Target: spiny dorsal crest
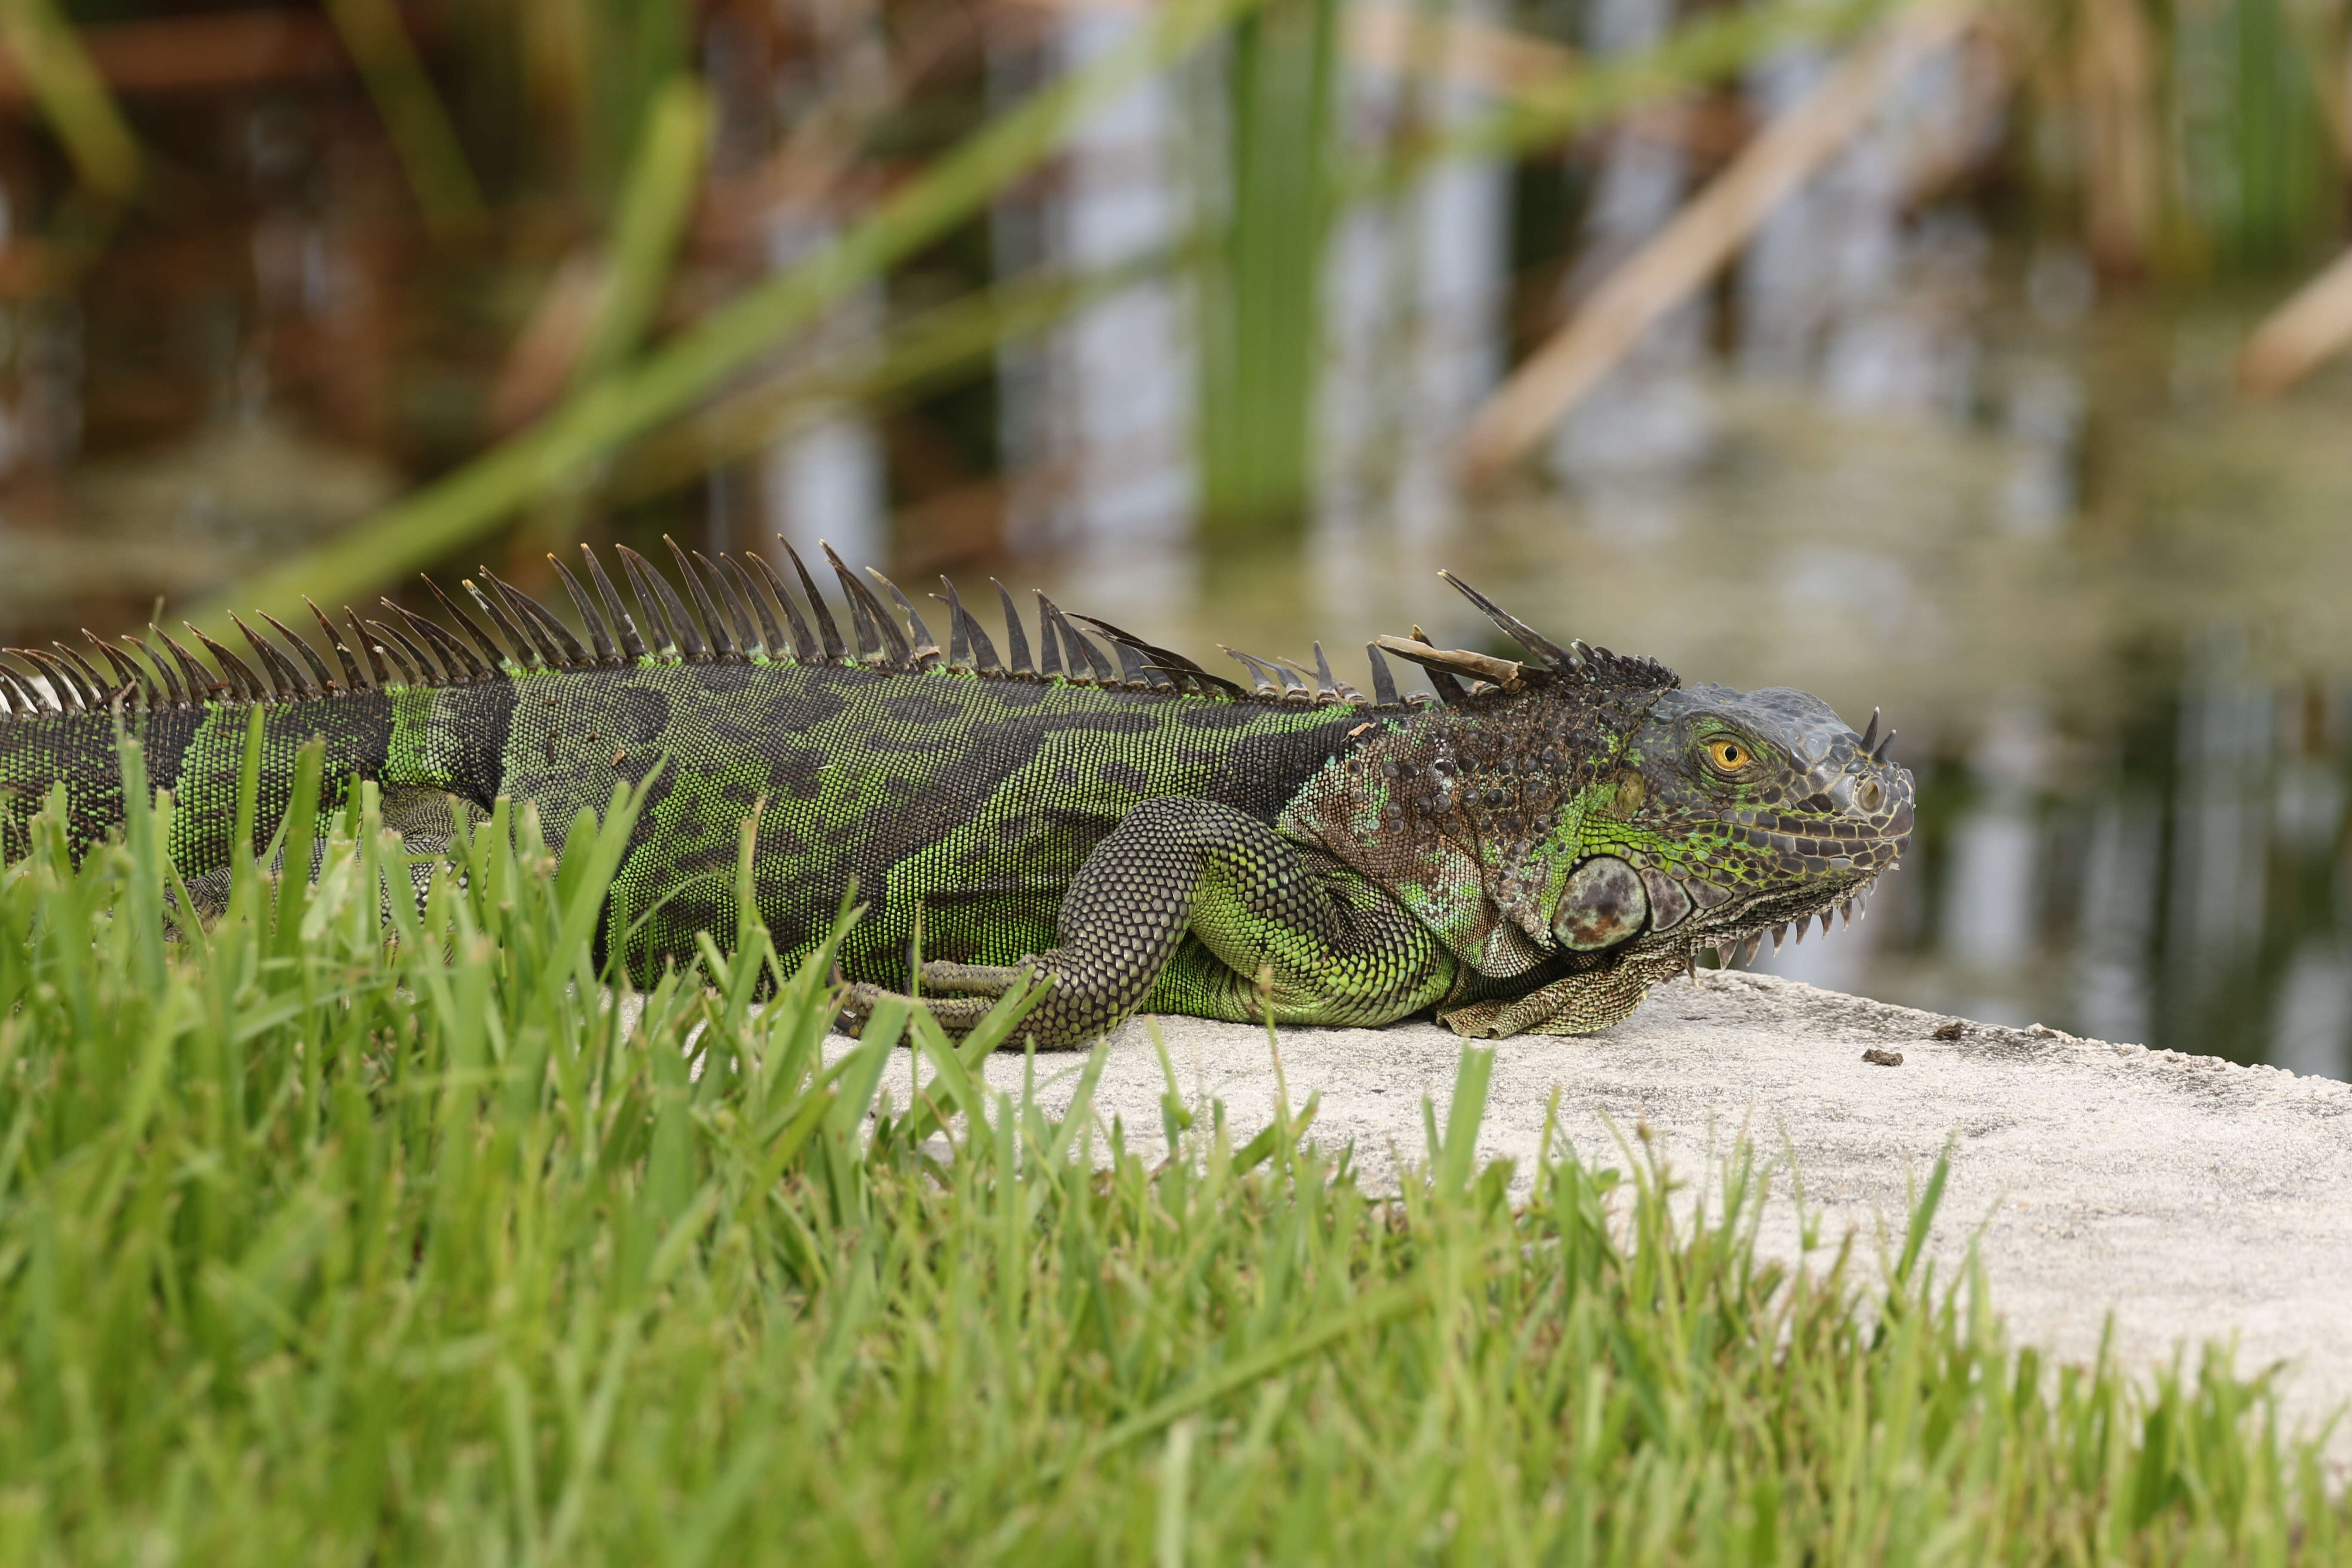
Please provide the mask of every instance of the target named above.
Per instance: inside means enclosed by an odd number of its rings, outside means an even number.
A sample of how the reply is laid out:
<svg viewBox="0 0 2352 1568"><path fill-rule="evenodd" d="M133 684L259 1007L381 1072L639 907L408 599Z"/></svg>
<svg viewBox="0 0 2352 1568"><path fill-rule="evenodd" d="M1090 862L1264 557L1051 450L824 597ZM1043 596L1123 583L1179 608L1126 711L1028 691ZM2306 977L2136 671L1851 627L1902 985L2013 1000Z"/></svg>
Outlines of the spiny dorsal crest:
<svg viewBox="0 0 2352 1568"><path fill-rule="evenodd" d="M1578 642L1557 646L1450 574L1441 574L1529 654L1524 662L1433 646L1421 629L1367 644L1371 696L1335 676L1319 642L1311 666L1224 649L1250 673L1247 689L1098 617L1067 612L1038 594L1036 658L1010 592L993 579L1004 610L1005 655L942 576L950 639L944 652L910 598L879 572L866 573L888 596L888 605L826 544L822 547L847 605L848 640L800 553L780 537L799 591L763 556L710 558L666 538L686 595L649 559L625 546L614 547L634 601L634 615L594 552L582 545L585 581L551 554L586 639L584 643L551 609L486 569L461 583L480 620L430 578L424 580L443 618L419 615L386 597L379 621L345 607L343 627L306 598L335 664L280 620L262 615L275 638L229 617L253 651L252 664L192 625L185 629L212 657L209 667L159 627L119 639L145 662L83 632L105 670L69 647L1 649L20 665L0 664L0 717L290 701L394 686L451 687L533 671L624 667L643 660L689 663L779 660L911 670L950 669L1225 700L1389 708L1432 699L1401 695L1383 649L1425 668L1443 703L1566 683L1667 688L1675 679L1652 660L1626 658Z"/></svg>

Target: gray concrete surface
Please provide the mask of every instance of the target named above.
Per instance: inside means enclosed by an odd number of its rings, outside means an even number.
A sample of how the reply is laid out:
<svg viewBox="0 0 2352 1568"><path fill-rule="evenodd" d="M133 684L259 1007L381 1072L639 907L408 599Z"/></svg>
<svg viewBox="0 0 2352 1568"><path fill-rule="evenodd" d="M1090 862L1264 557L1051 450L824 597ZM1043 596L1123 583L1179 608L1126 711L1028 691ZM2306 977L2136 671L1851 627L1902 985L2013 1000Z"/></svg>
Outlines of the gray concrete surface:
<svg viewBox="0 0 2352 1568"><path fill-rule="evenodd" d="M1992 1300L2016 1337L2072 1359L2089 1360L2110 1312L2120 1355L2146 1366L2207 1340L2234 1343L2242 1371L2284 1361L2289 1417L2309 1424L2352 1399L2352 1085L2208 1058L1969 1023L1950 1041L1931 1035L1955 1020L1736 971L1661 987L1627 1023L1596 1037L1498 1041L1481 1153L1528 1160L1557 1085L1562 1128L1589 1163L1624 1164L1610 1130L1652 1129L1678 1174L1696 1180L1746 1128L1761 1152L1793 1163L1831 1245L1849 1227L1899 1237L1913 1189L1950 1139L1953 1170L1933 1247L1949 1270L1978 1230ZM1286 1028L1279 1044L1293 1104L1321 1092L1313 1138L1330 1146L1352 1140L1367 1180L1392 1183L1397 1163L1423 1157L1422 1096L1445 1110L1462 1041L1432 1025L1375 1030ZM1264 1031L1184 1018L1156 1018L1185 1095L1197 1103L1218 1098L1244 1137L1271 1119L1275 1079ZM1115 1037L1096 1101L1103 1116L1122 1116L1131 1138L1158 1142L1163 1072L1140 1020ZM1799 1229L1783 1178L1764 1222L1764 1246L1793 1258ZM1066 1103L1076 1058L1039 1058L1049 1103ZM1024 1063L1012 1055L990 1062L991 1082L1017 1092ZM2331 1459L2352 1464L2352 1417L2330 1442ZM1899 1068L1864 1062L1869 1048L1900 1052Z"/></svg>

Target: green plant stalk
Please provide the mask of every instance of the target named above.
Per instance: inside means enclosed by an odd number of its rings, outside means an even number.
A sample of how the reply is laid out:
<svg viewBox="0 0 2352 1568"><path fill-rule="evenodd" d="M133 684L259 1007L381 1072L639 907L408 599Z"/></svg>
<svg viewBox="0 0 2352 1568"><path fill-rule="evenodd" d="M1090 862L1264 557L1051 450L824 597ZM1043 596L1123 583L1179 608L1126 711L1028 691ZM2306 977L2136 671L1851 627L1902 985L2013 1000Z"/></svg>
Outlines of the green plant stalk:
<svg viewBox="0 0 2352 1568"><path fill-rule="evenodd" d="M707 92L692 76L681 76L662 86L646 110L639 144L620 195L608 244L604 294L571 381L575 388L609 375L637 350L652 326L698 192L710 111Z"/></svg>
<svg viewBox="0 0 2352 1568"><path fill-rule="evenodd" d="M0 0L0 41L13 54L46 118L64 145L80 180L92 190L118 202L134 195L142 178L143 161L139 143L113 96L54 0Z"/></svg>
<svg viewBox="0 0 2352 1568"><path fill-rule="evenodd" d="M1331 155L1339 34L1337 0L1272 0L1236 28L1228 60L1228 213L1203 277L1199 456L1202 521L1211 539L1229 542L1296 536L1304 525L1317 450L1315 417L1323 348L1321 283L1332 212Z"/></svg>
<svg viewBox="0 0 2352 1568"><path fill-rule="evenodd" d="M817 366L748 387L635 445L619 458L600 489L608 500L625 505L688 482L712 468L750 456L845 405L884 409L943 388L989 367L1002 345L1048 329L1076 311L1175 270L1186 252L1151 254L1081 278L1049 272L1016 278L889 324L874 356L847 373Z"/></svg>
<svg viewBox="0 0 2352 1568"><path fill-rule="evenodd" d="M387 131L414 195L436 239L446 243L477 232L487 216L482 193L459 140L393 0L327 0L326 11L359 70Z"/></svg>
<svg viewBox="0 0 2352 1568"><path fill-rule="evenodd" d="M610 448L685 412L790 333L806 327L841 296L941 236L1048 155L1076 124L1143 79L1185 55L1253 7L1259 0L1171 0L1129 43L1009 110L881 202L873 212L799 266L716 310L626 369L582 390L529 429L356 528L237 590L236 602L291 616L305 592L330 603L481 539L527 499Z"/></svg>

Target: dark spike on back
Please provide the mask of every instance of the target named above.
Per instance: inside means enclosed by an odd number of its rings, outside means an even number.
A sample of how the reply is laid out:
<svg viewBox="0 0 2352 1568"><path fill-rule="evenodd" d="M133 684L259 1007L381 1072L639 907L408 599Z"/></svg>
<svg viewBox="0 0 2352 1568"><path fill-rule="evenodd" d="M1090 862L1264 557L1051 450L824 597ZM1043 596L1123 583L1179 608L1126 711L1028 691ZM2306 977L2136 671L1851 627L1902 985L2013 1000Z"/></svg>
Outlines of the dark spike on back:
<svg viewBox="0 0 2352 1568"><path fill-rule="evenodd" d="M1012 596L1002 582L992 577L991 581L1000 595L1007 635L1009 663L1006 668L1011 674L1034 675L1038 672L1033 661L1026 634Z"/></svg>
<svg viewBox="0 0 2352 1568"><path fill-rule="evenodd" d="M1097 685L1108 685L1116 679L1112 667L1098 649L1073 627L1063 612L1041 593L1040 601L1050 635L1059 637L1062 647L1063 662L1071 679L1090 679Z"/></svg>
<svg viewBox="0 0 2352 1568"><path fill-rule="evenodd" d="M485 615L488 616L512 652L507 660L520 669L549 662L539 646L501 601L471 578L461 579L461 584Z"/></svg>
<svg viewBox="0 0 2352 1568"><path fill-rule="evenodd" d="M267 612L257 612L274 628L280 637L303 661L310 674L315 692L323 693L339 688L322 658L310 643Z"/></svg>
<svg viewBox="0 0 2352 1568"><path fill-rule="evenodd" d="M487 679L515 660L514 656L499 647L433 579L420 573L420 579L457 627L455 633L425 617L417 617L420 626L432 626L457 646L457 656L475 679Z"/></svg>
<svg viewBox="0 0 2352 1568"><path fill-rule="evenodd" d="M905 616L910 642L910 656L918 668L935 668L940 661L940 651L928 626L909 600L896 584L877 571L869 567L866 572L887 590Z"/></svg>
<svg viewBox="0 0 2352 1568"><path fill-rule="evenodd" d="M880 601L866 588L827 542L820 541L820 547L834 568L852 605L853 618L858 623L861 655L881 654L891 665L903 665L911 658L911 651L903 634ZM877 646L870 649L866 646L868 634L879 639Z"/></svg>
<svg viewBox="0 0 2352 1568"><path fill-rule="evenodd" d="M482 572L497 596L507 605L536 639L536 643L551 666L564 668L590 663L590 655L548 605L498 577L485 567Z"/></svg>
<svg viewBox="0 0 2352 1568"><path fill-rule="evenodd" d="M27 715L63 710L17 672L5 664L0 664L0 687L7 690L12 708L17 712Z"/></svg>
<svg viewBox="0 0 2352 1568"><path fill-rule="evenodd" d="M1386 659L1377 644L1367 644L1366 647L1373 688L1373 701L1380 706L1394 706L1400 701L1398 689Z"/></svg>
<svg viewBox="0 0 2352 1568"><path fill-rule="evenodd" d="M746 618L744 623L753 645L750 651L764 658L781 658L788 656L787 640L768 604L744 568L732 557L722 553L716 559L731 600L739 615Z"/></svg>
<svg viewBox="0 0 2352 1568"><path fill-rule="evenodd" d="M54 640L51 648L70 666L84 683L95 706L104 708L110 700L116 687L76 650Z"/></svg>
<svg viewBox="0 0 2352 1568"><path fill-rule="evenodd" d="M389 661L394 678L399 684L414 687L441 685L443 678L424 649L397 627L386 622L371 621L366 624L376 635L370 640L373 654Z"/></svg>
<svg viewBox="0 0 2352 1568"><path fill-rule="evenodd" d="M590 595L559 558L551 552L546 558L561 578L591 639L595 661L600 665L612 666L622 662L621 656L604 616Z"/></svg>
<svg viewBox="0 0 2352 1568"><path fill-rule="evenodd" d="M152 664L160 678L164 699L173 707L184 708L191 705L195 699L183 686L180 676L173 661L157 653L152 645L143 640L126 634L121 639L133 647Z"/></svg>
<svg viewBox="0 0 2352 1568"><path fill-rule="evenodd" d="M104 658L112 673L116 689L130 689L130 705L142 708L154 707L158 694L152 676L121 653L101 641L86 627L81 633L95 650Z"/></svg>
<svg viewBox="0 0 2352 1568"><path fill-rule="evenodd" d="M847 652L838 626L804 562L788 540L778 534L778 542L782 544L795 571L814 618L824 657L836 662L846 660Z"/></svg>
<svg viewBox="0 0 2352 1568"><path fill-rule="evenodd" d="M33 688L19 676L17 671L0 662L0 693L5 693L9 710L19 715L33 715L48 710Z"/></svg>
<svg viewBox="0 0 2352 1568"><path fill-rule="evenodd" d="M385 598L380 602L394 612L425 646L429 647L455 685L488 679L493 670L455 634L430 619Z"/></svg>
<svg viewBox="0 0 2352 1568"><path fill-rule="evenodd" d="M1040 658L1037 671L1043 678L1051 679L1063 675L1060 642L1054 626L1052 606L1042 591L1034 591L1038 605Z"/></svg>
<svg viewBox="0 0 2352 1568"><path fill-rule="evenodd" d="M932 597L949 607L950 637L947 657L949 667L961 669L971 668L972 646L966 626L967 619L951 583L943 575L940 582L947 590L945 594L933 594Z"/></svg>
<svg viewBox="0 0 2352 1568"><path fill-rule="evenodd" d="M278 691L289 697L306 697L317 694L289 660L232 612L229 618L252 647Z"/></svg>
<svg viewBox="0 0 2352 1568"><path fill-rule="evenodd" d="M33 666L54 695L62 712L79 712L90 707L90 694L85 691L79 678L60 661L41 650L18 647L5 650Z"/></svg>
<svg viewBox="0 0 2352 1568"><path fill-rule="evenodd" d="M384 655L380 646L381 638L371 634L368 623L364 623L353 608L347 604L344 608L344 614L358 648L363 658L377 688L382 689L392 684L392 676L387 667Z"/></svg>
<svg viewBox="0 0 2352 1568"><path fill-rule="evenodd" d="M445 662L445 654L440 643L424 636L423 628L425 623L386 598L379 601L394 613L392 618L373 624L393 638L386 650L396 647L405 654L414 672L426 685L462 683L460 667ZM455 641L443 632L440 638L455 649Z"/></svg>
<svg viewBox="0 0 2352 1568"><path fill-rule="evenodd" d="M221 674L223 683L246 701L268 700L276 695L259 674L246 665L229 649L190 623L184 621L184 626L213 658Z"/></svg>
<svg viewBox="0 0 2352 1568"><path fill-rule="evenodd" d="M1272 679L1272 670L1266 663L1244 653L1221 644L1220 648L1231 658L1244 664L1251 676L1255 692L1261 697L1278 698L1283 688Z"/></svg>
<svg viewBox="0 0 2352 1568"><path fill-rule="evenodd" d="M665 533L663 541L672 553L708 635L712 658L728 661L740 660L742 656L739 644L726 617L720 614L694 563L674 539Z"/></svg>
<svg viewBox="0 0 2352 1568"><path fill-rule="evenodd" d="M634 621L627 613L618 594L598 558L587 545L582 544L581 550L600 600L616 634L624 661L631 662L647 657L648 649Z"/></svg>
<svg viewBox="0 0 2352 1568"><path fill-rule="evenodd" d="M184 679L190 702L199 704L209 700L214 688L226 689L225 684L183 647L151 622L150 634L162 642L175 660Z"/></svg>
<svg viewBox="0 0 2352 1568"><path fill-rule="evenodd" d="M359 662L337 628L322 610L306 596L303 601L319 623L344 673L349 689L355 691L370 689L370 684L364 677Z"/></svg>
<svg viewBox="0 0 2352 1568"><path fill-rule="evenodd" d="M660 659L676 659L682 657L682 645L677 629L671 622L658 595L655 594L647 579L647 571L637 554L625 546L615 545L645 630L651 642L652 656Z"/></svg>
<svg viewBox="0 0 2352 1568"><path fill-rule="evenodd" d="M975 668L985 674L1003 673L1006 668L983 626L961 602L952 582L942 574L941 580L956 626L958 640L969 643L969 658Z"/></svg>
<svg viewBox="0 0 2352 1568"><path fill-rule="evenodd" d="M642 603L650 605L649 619L657 619L665 633L669 650L689 662L709 662L711 649L686 606L662 574L647 559L625 546L615 545Z"/></svg>
<svg viewBox="0 0 2352 1568"><path fill-rule="evenodd" d="M823 648L814 637L794 599L774 564L762 554L755 553L751 556L757 578L785 616L790 630L793 658L801 663L815 663L824 657Z"/></svg>
<svg viewBox="0 0 2352 1568"><path fill-rule="evenodd" d="M1533 655L1538 663L1559 674L1581 673L1586 661L1573 644L1566 647L1559 647L1448 571L1440 571L1440 577L1464 595L1500 629Z"/></svg>

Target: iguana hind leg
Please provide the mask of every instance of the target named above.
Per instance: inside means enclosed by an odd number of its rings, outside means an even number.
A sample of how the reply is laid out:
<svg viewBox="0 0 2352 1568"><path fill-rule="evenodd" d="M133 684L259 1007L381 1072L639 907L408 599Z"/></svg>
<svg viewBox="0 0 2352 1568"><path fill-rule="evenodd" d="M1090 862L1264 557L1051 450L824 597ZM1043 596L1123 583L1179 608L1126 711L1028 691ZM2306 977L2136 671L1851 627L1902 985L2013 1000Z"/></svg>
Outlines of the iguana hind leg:
<svg viewBox="0 0 2352 1568"><path fill-rule="evenodd" d="M1144 1005L1202 1016L1246 1019L1261 1016L1265 995L1279 1022L1377 1024L1417 1011L1446 994L1455 963L1433 935L1383 891L1336 862L1285 840L1263 821L1229 806L1189 798L1160 798L1139 805L1091 853L1068 888L1056 920L1061 945L1007 967L927 963L925 984L971 994L925 1003L950 1032L969 1027L1021 973L1031 970L1051 985L1022 1026L1042 1049L1074 1047L1108 1031ZM855 986L845 1013L858 1022L883 993Z"/></svg>

